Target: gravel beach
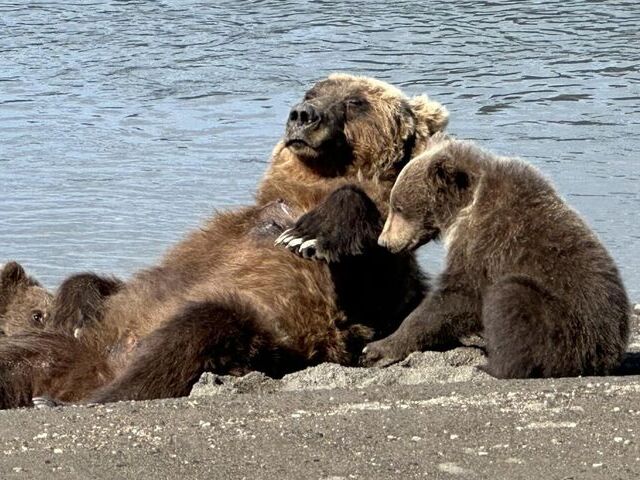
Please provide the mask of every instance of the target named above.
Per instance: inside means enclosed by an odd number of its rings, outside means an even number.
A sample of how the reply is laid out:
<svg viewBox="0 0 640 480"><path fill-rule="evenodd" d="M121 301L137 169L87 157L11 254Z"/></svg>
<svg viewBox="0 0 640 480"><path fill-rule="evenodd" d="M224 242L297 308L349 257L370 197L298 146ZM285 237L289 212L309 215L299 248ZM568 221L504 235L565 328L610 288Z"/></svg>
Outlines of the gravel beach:
<svg viewBox="0 0 640 480"><path fill-rule="evenodd" d="M635 316L627 360L617 376L534 380L496 380L475 368L483 362L483 350L469 345L446 352L415 353L402 362L385 369L363 369L324 364L274 380L256 372L239 378L204 374L189 398L38 410L0 411L0 479L52 478L77 479L94 478L185 478L204 479L253 478L272 479L473 478L628 479L640 477L640 316Z"/></svg>

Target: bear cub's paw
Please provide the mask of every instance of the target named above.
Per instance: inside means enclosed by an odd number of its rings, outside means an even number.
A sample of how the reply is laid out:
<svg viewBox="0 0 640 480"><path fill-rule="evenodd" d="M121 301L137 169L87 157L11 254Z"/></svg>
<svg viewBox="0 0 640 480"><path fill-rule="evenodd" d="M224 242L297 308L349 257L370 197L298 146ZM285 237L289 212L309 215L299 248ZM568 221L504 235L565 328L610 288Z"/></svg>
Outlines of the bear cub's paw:
<svg viewBox="0 0 640 480"><path fill-rule="evenodd" d="M369 249L377 247L377 239L382 229L381 215L373 201L358 187L347 185L336 190L331 194L315 209L301 216L293 227L282 233L275 242L276 245L281 245L304 258L334 262L339 261L342 257L358 255L364 253Z"/></svg>
<svg viewBox="0 0 640 480"><path fill-rule="evenodd" d="M58 407L65 406L66 404L47 396L38 396L32 398L33 407L37 409L46 409Z"/></svg>
<svg viewBox="0 0 640 480"><path fill-rule="evenodd" d="M387 338L370 343L364 347L360 361L361 366L370 367L386 367L396 363L404 359L408 354L391 338L387 337Z"/></svg>

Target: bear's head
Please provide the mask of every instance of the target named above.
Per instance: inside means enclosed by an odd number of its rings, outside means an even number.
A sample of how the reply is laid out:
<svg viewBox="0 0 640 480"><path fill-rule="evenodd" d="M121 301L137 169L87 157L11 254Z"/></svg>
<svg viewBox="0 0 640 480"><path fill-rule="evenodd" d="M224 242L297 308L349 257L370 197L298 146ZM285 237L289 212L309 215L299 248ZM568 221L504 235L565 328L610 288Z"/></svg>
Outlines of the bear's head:
<svg viewBox="0 0 640 480"><path fill-rule="evenodd" d="M49 319L53 301L53 296L34 279L27 275L23 267L18 262L9 262L2 269L0 273L0 336L4 335L8 336L35 329L43 329Z"/></svg>
<svg viewBox="0 0 640 480"><path fill-rule="evenodd" d="M347 177L359 175L369 178L393 181L410 158L424 150L431 135L444 129L448 122L448 112L443 106L423 95L409 98L398 89L384 82L372 78L341 74L334 74L318 82L306 92L302 101L294 106L289 113L284 136L280 145L315 174L324 177Z"/></svg>
<svg viewBox="0 0 640 480"><path fill-rule="evenodd" d="M431 140L431 146L425 152L411 160L401 172L391 192L390 211L379 239L379 244L393 252L415 249L431 240L447 234L453 229L456 219L474 202L474 194L480 177L483 152L466 142L454 140L443 134L437 134Z"/></svg>
<svg viewBox="0 0 640 480"><path fill-rule="evenodd" d="M114 277L106 277L91 273L79 273L71 276L64 280L57 290L55 295L50 324L55 330L72 334L77 338L85 335L102 320L105 300L122 289L125 283Z"/></svg>

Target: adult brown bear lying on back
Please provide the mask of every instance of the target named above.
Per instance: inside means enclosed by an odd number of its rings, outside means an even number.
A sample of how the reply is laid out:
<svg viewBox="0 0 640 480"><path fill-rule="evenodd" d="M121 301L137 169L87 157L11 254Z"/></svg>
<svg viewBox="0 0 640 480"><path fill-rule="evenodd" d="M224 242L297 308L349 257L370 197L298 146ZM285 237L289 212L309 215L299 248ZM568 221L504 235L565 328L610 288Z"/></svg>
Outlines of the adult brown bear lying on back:
<svg viewBox="0 0 640 480"><path fill-rule="evenodd" d="M431 135L447 126L447 112L441 105L422 96L409 99L393 86L370 78L338 74L316 83L290 112L284 137L273 150L271 164L259 188L256 205L218 214L169 251L159 265L139 273L119 291L105 299L96 336L72 344L67 337L48 338L43 353L44 367L16 362L24 345L0 345L0 407L19 406L28 395L48 395L61 400L108 401L186 396L203 371L238 374L257 369L273 376L325 361L354 365L365 342L392 332L423 297L426 287L412 254L392 255L377 245L393 181L410 158L425 149ZM108 350L123 344L136 344L111 382L91 393L59 395L46 372L24 372L30 369L55 370L57 358L66 359L72 349L91 349L102 362ZM301 253L329 258L331 262L313 262L297 257L273 242L288 227L294 234L313 236L315 251ZM46 389L37 381L25 386L25 378L48 378ZM79 379L77 392L86 390Z"/></svg>

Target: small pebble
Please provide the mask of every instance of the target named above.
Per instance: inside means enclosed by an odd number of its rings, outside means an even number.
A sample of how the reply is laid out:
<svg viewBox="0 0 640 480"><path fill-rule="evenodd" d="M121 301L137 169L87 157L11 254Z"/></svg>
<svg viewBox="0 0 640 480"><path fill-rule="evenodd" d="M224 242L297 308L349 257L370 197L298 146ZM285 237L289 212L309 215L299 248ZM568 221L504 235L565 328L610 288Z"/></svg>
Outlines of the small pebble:
<svg viewBox="0 0 640 480"><path fill-rule="evenodd" d="M636 304L635 304L633 308L633 312L637 315L640 315L640 303Z"/></svg>

